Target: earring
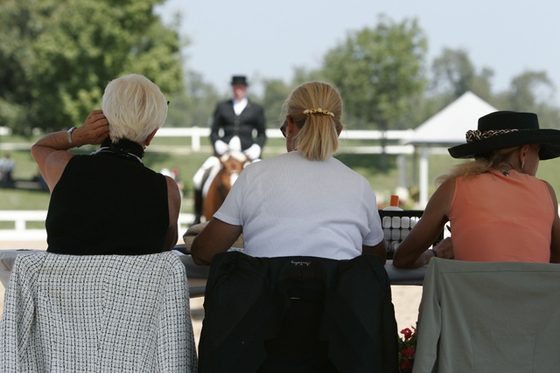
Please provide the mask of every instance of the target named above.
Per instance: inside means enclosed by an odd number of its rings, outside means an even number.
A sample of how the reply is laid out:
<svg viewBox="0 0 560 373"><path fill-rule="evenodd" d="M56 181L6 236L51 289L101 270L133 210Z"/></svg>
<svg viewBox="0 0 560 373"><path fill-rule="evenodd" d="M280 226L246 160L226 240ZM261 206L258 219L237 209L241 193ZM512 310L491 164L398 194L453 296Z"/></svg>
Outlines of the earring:
<svg viewBox="0 0 560 373"><path fill-rule="evenodd" d="M521 164L521 169L523 170L524 169L525 161L524 159Z"/></svg>

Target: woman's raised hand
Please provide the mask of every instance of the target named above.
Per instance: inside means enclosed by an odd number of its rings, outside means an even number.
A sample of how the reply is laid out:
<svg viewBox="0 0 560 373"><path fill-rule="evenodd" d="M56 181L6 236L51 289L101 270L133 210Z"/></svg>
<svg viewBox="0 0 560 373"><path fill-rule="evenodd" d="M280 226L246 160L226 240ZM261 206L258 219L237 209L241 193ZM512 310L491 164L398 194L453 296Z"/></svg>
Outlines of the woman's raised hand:
<svg viewBox="0 0 560 373"><path fill-rule="evenodd" d="M84 122L83 126L80 127L73 131L72 136L73 142L79 146L89 144L101 144L109 135L109 123L101 110L93 110L88 116Z"/></svg>

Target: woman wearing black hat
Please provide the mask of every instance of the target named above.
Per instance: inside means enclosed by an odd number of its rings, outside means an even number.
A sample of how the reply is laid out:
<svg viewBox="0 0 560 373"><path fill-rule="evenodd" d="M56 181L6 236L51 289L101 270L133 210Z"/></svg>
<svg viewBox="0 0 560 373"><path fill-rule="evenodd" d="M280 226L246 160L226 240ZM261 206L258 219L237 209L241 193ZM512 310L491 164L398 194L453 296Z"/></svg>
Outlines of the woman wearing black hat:
<svg viewBox="0 0 560 373"><path fill-rule="evenodd" d="M449 152L453 158L475 158L475 160L458 166L449 174L437 179L441 184L429 201L422 218L399 247L393 261L396 267L418 267L426 265L433 256L470 261L499 261L560 262L560 221L556 196L552 187L545 181L535 178L539 161L560 156L560 130L539 129L537 114L506 111L498 111L479 118L478 130L466 132L467 143L450 148ZM451 222L452 237L445 240L431 250L427 250L448 221Z"/></svg>

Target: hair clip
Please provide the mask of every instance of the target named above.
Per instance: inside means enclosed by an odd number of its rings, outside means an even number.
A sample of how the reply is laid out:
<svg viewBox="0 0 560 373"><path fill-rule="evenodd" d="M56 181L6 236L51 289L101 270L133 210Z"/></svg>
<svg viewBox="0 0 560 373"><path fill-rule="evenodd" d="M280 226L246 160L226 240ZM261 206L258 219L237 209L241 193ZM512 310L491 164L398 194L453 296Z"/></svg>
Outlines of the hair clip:
<svg viewBox="0 0 560 373"><path fill-rule="evenodd" d="M312 109L307 109L302 112L307 115L319 113L320 114L333 116L332 117L336 116L334 114L328 110L320 108L310 108Z"/></svg>

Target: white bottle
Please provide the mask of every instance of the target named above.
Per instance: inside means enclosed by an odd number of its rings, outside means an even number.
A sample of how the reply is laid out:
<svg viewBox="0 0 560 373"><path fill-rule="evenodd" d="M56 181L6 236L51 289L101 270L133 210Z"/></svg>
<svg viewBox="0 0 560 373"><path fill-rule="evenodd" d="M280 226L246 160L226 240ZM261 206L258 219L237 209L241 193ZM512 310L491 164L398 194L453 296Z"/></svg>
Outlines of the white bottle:
<svg viewBox="0 0 560 373"><path fill-rule="evenodd" d="M382 223L384 228L394 228L398 229L401 228L401 217L397 216L384 216ZM404 211L399 206L398 208L399 203L399 199L398 195L392 195L390 201L390 206L384 208L383 211ZM400 239L400 238L393 238L393 240Z"/></svg>
<svg viewBox="0 0 560 373"><path fill-rule="evenodd" d="M397 195L391 195L390 203L391 204L383 209L385 211L403 211L403 209L399 207L399 196Z"/></svg>

